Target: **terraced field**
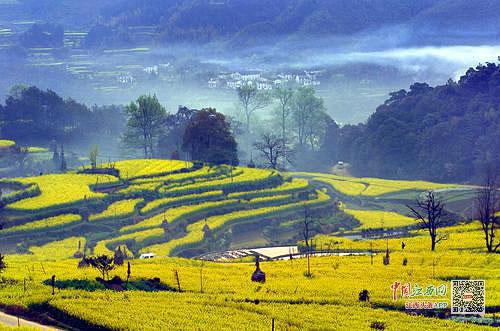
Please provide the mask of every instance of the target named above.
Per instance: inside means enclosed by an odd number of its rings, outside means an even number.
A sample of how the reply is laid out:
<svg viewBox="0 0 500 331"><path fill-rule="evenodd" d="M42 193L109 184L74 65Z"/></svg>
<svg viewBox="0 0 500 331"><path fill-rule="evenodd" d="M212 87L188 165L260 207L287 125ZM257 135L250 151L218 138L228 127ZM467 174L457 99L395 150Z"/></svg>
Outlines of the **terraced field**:
<svg viewBox="0 0 500 331"><path fill-rule="evenodd" d="M446 189L455 188L459 185L453 184L443 184L421 181L407 181L391 180L376 178L364 178L346 177L329 174L319 173L303 173L297 172L293 175L311 177L318 181L323 182L331 186L340 193L347 196L361 196L374 197L383 196L387 194L403 191L413 191L418 190L422 191L429 190Z"/></svg>
<svg viewBox="0 0 500 331"><path fill-rule="evenodd" d="M356 229L392 228L402 227L406 226L415 225L418 223L413 218L399 214L394 212L390 212L377 210L364 210L344 209L343 211L348 214L353 216L360 221L361 225Z"/></svg>
<svg viewBox="0 0 500 331"><path fill-rule="evenodd" d="M313 210L331 209L332 202L328 195L316 191L306 180L285 178L276 171L258 169L221 166L195 166L188 161L152 160L129 160L100 165L97 169L83 168L73 172L35 177L6 179L0 181L0 186L17 186L18 190L10 196L3 197L4 207L2 214L5 220L5 230L1 234L8 250L15 250L19 241L25 242L25 246L43 245L54 239L62 240L75 236L86 238L87 250L111 254L116 247L122 246L136 254L152 250L159 255L194 253L208 248L212 241L218 241L231 225L277 219L284 221L295 218L304 205L310 205ZM213 237L205 238L199 227L204 221L213 228ZM30 235L41 230L49 231L50 237Z"/></svg>
<svg viewBox="0 0 500 331"><path fill-rule="evenodd" d="M15 142L10 140L0 140L0 149L4 148L8 148L15 145Z"/></svg>
<svg viewBox="0 0 500 331"><path fill-rule="evenodd" d="M414 204L417 197L423 192L430 190L436 191L446 204L447 210L460 219L467 219L470 215L471 204L474 197L474 187L452 184L445 184L419 181L390 180L375 178L364 178L346 177L322 173L302 173L298 172L291 175L306 179L318 186L327 188L332 195L342 202L340 207L344 213L353 217L360 224L352 229L354 233L369 230L378 230L389 229L396 231L406 228L413 228L418 227L418 223L409 214L408 205Z"/></svg>
<svg viewBox="0 0 500 331"><path fill-rule="evenodd" d="M68 174L57 174L55 175L48 175L36 177L11 179L2 181L4 182L17 183L25 185L36 185L40 191L40 194L8 204L5 208L9 210L23 212L38 211L46 209L51 209L80 203L84 203L88 200L93 200L105 197L105 194L93 191L90 186L95 184L104 183L115 183L118 179L112 176L106 175Z"/></svg>
<svg viewBox="0 0 500 331"><path fill-rule="evenodd" d="M456 185L340 177L324 174L294 174L298 179L270 170L220 166L216 167L169 160L134 160L101 166L97 169L80 169L64 174L0 180L0 185L15 189L1 200L5 206L0 213L5 228L0 233L0 252L6 255L7 268L0 277L0 307L16 307L17 311L29 311L32 316L50 316L61 319L78 329L133 330L189 329L260 330L275 326L275 330L371 330L382 325L384 330L495 330L492 326L460 322L443 313L441 318L408 315L405 311L403 300L393 301L391 286L396 281L425 285L449 284L450 279L485 279L487 284L487 313L482 320L491 325L500 303L500 255L486 253L481 230L477 222L463 222L440 230L448 236L431 254L429 237L405 212L405 205L425 189L456 189ZM313 236L312 247L321 248L323 256L313 256L310 261L312 276L307 275L307 259L262 262L261 266L266 275L266 283L254 283L249 279L255 269L253 262L214 263L193 258L209 251L227 249L233 231L245 232L250 226L263 225L273 228L290 228L297 233L306 211L325 229L340 222L342 227ZM83 255L114 255L118 248L128 256L131 268L130 286L124 292L107 289L95 279L100 273L92 268L78 267ZM397 236L364 237L364 232L375 231L396 231ZM111 271L109 276L127 277L127 264ZM458 191L447 201L463 205L462 197L471 197ZM361 302L358 296L363 289L369 291L370 302ZM384 265L381 260L387 248L390 252L390 265ZM155 253L156 257L149 260L137 259L143 253ZM162 289L148 290L150 282L163 285ZM49 281L53 274L56 278L54 296ZM304 243L299 240L297 244L303 249ZM449 296L443 299L450 305Z"/></svg>
<svg viewBox="0 0 500 331"><path fill-rule="evenodd" d="M140 160L126 160L117 162L113 167L120 171L120 176L127 179L142 178L149 178L169 174L184 168L188 168L193 165L189 162L183 161L151 159L144 159Z"/></svg>

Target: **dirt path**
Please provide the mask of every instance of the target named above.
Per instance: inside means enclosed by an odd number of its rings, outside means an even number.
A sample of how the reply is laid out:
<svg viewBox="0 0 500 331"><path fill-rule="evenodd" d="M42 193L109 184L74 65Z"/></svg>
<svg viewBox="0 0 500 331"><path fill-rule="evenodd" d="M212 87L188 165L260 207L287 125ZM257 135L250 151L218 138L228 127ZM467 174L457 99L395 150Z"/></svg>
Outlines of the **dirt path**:
<svg viewBox="0 0 500 331"><path fill-rule="evenodd" d="M18 317L6 314L2 312L0 312L0 324L3 324L9 326L15 327L19 326L32 328L40 330L62 330L60 329L43 325L33 322L20 318L18 320Z"/></svg>

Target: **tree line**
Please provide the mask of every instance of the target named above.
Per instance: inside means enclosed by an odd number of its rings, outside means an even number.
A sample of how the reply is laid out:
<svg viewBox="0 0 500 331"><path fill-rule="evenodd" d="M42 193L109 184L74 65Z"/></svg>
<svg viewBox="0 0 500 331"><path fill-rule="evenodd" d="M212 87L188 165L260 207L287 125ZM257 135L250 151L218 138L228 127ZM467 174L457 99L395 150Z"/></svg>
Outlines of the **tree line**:
<svg viewBox="0 0 500 331"><path fill-rule="evenodd" d="M302 168L311 159L315 157L325 139L328 123L334 122L327 113L323 99L317 96L314 87L298 87L291 85L285 85L271 92L259 91L255 85L246 84L237 89L239 106L244 124L240 133L242 140L248 144L242 143L242 154L247 157L248 151L256 151L262 166L283 170L291 167L296 168ZM259 125L253 124L259 111L265 108L271 108L271 120L266 123ZM299 153L303 158L295 158Z"/></svg>
<svg viewBox="0 0 500 331"><path fill-rule="evenodd" d="M17 141L20 146L32 144L46 146L63 145L76 141L90 145L99 137L101 141L120 141L134 153L126 155L197 160L207 162L254 165L284 170L326 171L339 162L346 164L352 175L404 179L420 179L442 182L481 182L485 168L497 163L500 146L500 65L488 63L468 70L457 82L450 80L444 85L432 87L425 83L414 83L409 89L392 92L389 97L363 124L339 126L329 115L323 101L312 87L283 86L271 92L260 91L254 84L245 84L235 92L239 112L233 116L220 113L210 108L199 110L181 107L174 113L167 112L155 96L145 95L125 106L88 107L71 99L64 99L51 90L43 91L36 87L18 86L13 88L0 109L0 137Z"/></svg>
<svg viewBox="0 0 500 331"><path fill-rule="evenodd" d="M198 110L179 107L177 113L171 114L162 106L155 95L142 95L137 100L130 103L126 108L127 123L123 138L124 143L128 148L141 149L145 158L157 157L161 156L176 159L181 158L212 163L238 165L237 144L230 125L223 114L212 108Z"/></svg>
<svg viewBox="0 0 500 331"><path fill-rule="evenodd" d="M353 175L405 179L412 179L416 178L442 182L482 182L486 168L498 163L498 152L500 148L500 66L492 62L469 69L457 82L450 80L444 85L432 87L425 83L414 83L409 90L401 90L391 93L389 98L370 116L366 123L339 127L333 123L328 126L326 142L321 149L321 155L326 157L325 163L332 163L338 160L350 162Z"/></svg>
<svg viewBox="0 0 500 331"><path fill-rule="evenodd" d="M349 165L350 172L356 176L367 176L402 179L422 179L441 182L482 182L486 170L497 162L500 143L500 66L492 62L469 69L457 82L450 79L445 85L432 87L425 83L413 83L408 91L404 89L390 93L388 98L364 123L340 126L328 115L322 99L316 95L314 89L309 87L283 87L270 94L258 91L254 86L244 86L238 89L238 95L245 133L253 142L253 147L263 159L262 165L274 168L291 168L299 170L326 171L339 162ZM253 124L259 109L274 106L271 122L258 126Z"/></svg>
<svg viewBox="0 0 500 331"><path fill-rule="evenodd" d="M65 144L73 141L84 142L96 136L119 136L123 130L125 117L121 106L97 106L89 107L70 98L64 99L52 90L42 90L34 86L17 85L13 87L7 96L4 105L0 104L0 137L13 140L22 145L50 146L54 141L60 144Z"/></svg>

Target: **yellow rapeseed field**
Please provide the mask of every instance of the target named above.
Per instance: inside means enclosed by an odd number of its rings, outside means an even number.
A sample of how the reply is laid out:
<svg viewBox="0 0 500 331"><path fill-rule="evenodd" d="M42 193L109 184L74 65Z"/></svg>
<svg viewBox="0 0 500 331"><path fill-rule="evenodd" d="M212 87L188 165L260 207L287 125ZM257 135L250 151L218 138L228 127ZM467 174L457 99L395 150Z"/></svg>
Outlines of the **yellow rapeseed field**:
<svg viewBox="0 0 500 331"><path fill-rule="evenodd" d="M393 212L384 211L376 210L357 210L344 208L343 211L348 214L353 216L360 221L361 225L355 229L386 228L390 228L408 226L417 224L414 218L406 216Z"/></svg>
<svg viewBox="0 0 500 331"><path fill-rule="evenodd" d="M139 160L129 160L119 161L114 164L115 168L120 171L120 177L125 178L132 179L138 177L159 175L164 174L185 168L191 168L193 163L179 160L146 159L141 159Z"/></svg>
<svg viewBox="0 0 500 331"><path fill-rule="evenodd" d="M54 174L35 177L19 178L13 180L23 184L37 184L41 191L41 195L35 197L22 200L8 205L6 209L25 210L38 210L46 208L52 208L67 204L79 202L86 199L101 198L106 194L94 192L90 189L90 185L101 183L107 183L116 181L115 177L104 175L69 174Z"/></svg>
<svg viewBox="0 0 500 331"><path fill-rule="evenodd" d="M330 185L341 193L347 195L360 195L372 197L405 190L434 190L459 187L455 184L442 184L423 181L390 180L377 178L365 178L347 177L329 174L319 173L309 173L297 172L292 175L313 177L315 180L322 181Z"/></svg>
<svg viewBox="0 0 500 331"><path fill-rule="evenodd" d="M94 184L117 182L119 178L102 175L81 175L72 173L15 179L18 183L39 185L41 195L8 204L2 212L17 225L0 232L8 240L20 238L21 245L13 246L5 258L7 267L0 277L0 306L14 305L32 309L43 307L43 313L52 310L63 316L75 317L92 326L117 330L270 330L274 321L275 330L369 330L380 324L386 330L494 330L496 328L451 320L409 315L404 311L404 300L393 300L391 286L396 281L423 285L446 285L449 292L450 279L482 279L486 281L486 309L500 306L500 255L486 253L483 233L478 221L437 229L444 238L431 253L429 234L424 230L411 230L400 237L374 239L342 236L342 232L314 236L312 244L329 252L310 258L311 277L306 276L307 259L297 257L291 260L261 261L261 268L266 274L266 283L255 283L249 280L255 268L254 262L220 263L173 257L192 249L201 251L206 243L203 228L207 225L213 233L220 235L234 224L279 223L302 238L302 230L292 227L301 222L305 206L334 212L332 217L343 211L359 220L362 225L349 232L377 228L393 228L416 224L413 219L393 211L394 200L381 208L377 199L386 194L404 190L416 195L420 190L448 188L455 186L417 181L399 181L370 178L354 178L315 173L295 174L322 182L341 194L337 197L316 188L303 178L288 179L271 170L235 168L232 176L207 166L191 172L168 174L193 165L184 161L152 160L128 160L115 163L122 177L130 179L130 187L100 193L92 190ZM121 292L99 289L90 290L100 272L91 268L77 268L82 253L112 256L117 245L136 258L128 260L131 265L131 282L142 282L157 277L172 290L151 292L135 289ZM48 282L53 275L66 286L56 289L54 296ZM110 276L128 277L126 264L111 271ZM158 256L149 260L136 259L140 253L154 252ZM359 293L365 289L369 292L370 302L359 302ZM333 206L334 198L346 201L339 210ZM388 248L391 262L384 266L382 258ZM90 222L82 222L82 214L91 209ZM46 215L29 216L42 210L48 211ZM88 202L101 198L95 206ZM450 304L449 295L442 299Z"/></svg>
<svg viewBox="0 0 500 331"><path fill-rule="evenodd" d="M106 210L98 214L91 215L89 218L90 221L98 221L111 218L123 218L128 217L134 214L135 210L137 204L144 201L141 197L136 199L132 199L124 200L117 201L109 205Z"/></svg>

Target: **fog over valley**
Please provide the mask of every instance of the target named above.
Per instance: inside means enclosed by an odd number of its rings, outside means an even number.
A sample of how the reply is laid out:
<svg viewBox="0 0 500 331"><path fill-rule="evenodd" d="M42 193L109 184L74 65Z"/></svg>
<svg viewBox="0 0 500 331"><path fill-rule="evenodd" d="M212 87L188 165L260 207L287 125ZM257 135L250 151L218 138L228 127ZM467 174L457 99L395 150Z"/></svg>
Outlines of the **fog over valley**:
<svg viewBox="0 0 500 331"><path fill-rule="evenodd" d="M456 330L489 331L500 329L500 0L0 0L0 330L98 330L163 331L330 330L345 331Z"/></svg>
<svg viewBox="0 0 500 331"><path fill-rule="evenodd" d="M498 15L491 13L482 19L483 26L478 30L479 19L474 16L464 23L470 28L461 30L451 26L454 19L450 17L443 20L437 6L425 1L411 9L403 7L394 9L412 17L411 21L402 22L386 19L387 23L378 22L376 16L366 27L346 24L331 32L313 29L316 12L310 8L310 18L294 21L284 28L270 6L263 17L250 17L240 22L233 32L225 32L197 41L181 34L177 39L160 42L158 35L163 23L147 24L147 15L136 17L137 23L123 23L133 5L112 1L83 6L71 1L64 1L58 4L45 0L35 5L29 1L4 1L0 6L4 9L0 17L0 51L2 78L0 85L0 95L6 95L14 84L27 84L55 90L61 95L89 104L125 104L142 93L155 93L171 112L179 105L200 108L210 105L228 114L235 112L235 92L225 88L209 89L209 80L223 72L260 72L269 80L279 73L296 75L306 70L321 70L317 92L325 99L328 113L339 123L362 123L387 97L390 92L406 87L418 81L435 85L444 83L448 78L457 79L468 67L496 59L499 53L498 32L494 24ZM187 19L181 29L191 25L193 29L199 29L198 23L187 18L205 6L223 16L205 24L220 24L217 20L239 14L237 1L219 5L201 2L181 10L177 2L167 2L162 10L178 11ZM250 21L267 20L287 33L265 33ZM41 31L58 27L62 30L49 32L55 39L40 40L33 29L33 23ZM330 10L344 11L344 7L327 3L318 4L317 8L322 14ZM480 10L488 10L489 2L477 4ZM258 2L249 2L247 6L259 6ZM79 18L78 12L89 13ZM285 1L275 4L279 9ZM306 6L290 1L295 6ZM54 27L42 25L54 23ZM359 14L345 13L354 17ZM368 29L373 24L377 29ZM458 8L463 4L452 5Z"/></svg>
<svg viewBox="0 0 500 331"><path fill-rule="evenodd" d="M351 138L360 135L350 129L352 124L362 131L371 128L369 120L379 108L392 102L393 98L421 86L439 87L460 81L469 68L496 62L500 53L499 29L500 17L492 1L482 0L476 2L439 0L401 1L364 0L353 4L349 1L263 0L213 0L91 1L85 4L72 0L20 0L0 2L0 95L5 97L7 110L9 97L17 98L23 86L34 86L43 91L49 89L59 96L89 109L112 106L124 113L111 130L119 133L101 143L103 158L116 159L141 155L138 149L124 149L123 130L126 119L125 108L142 95L154 95L168 114L175 114L182 106L191 109L214 108L228 117L235 134L241 161L245 163L252 161L255 141L261 134L298 123L292 116L285 120L277 116L280 103L275 94L285 87L304 92L302 96L327 116L316 129L299 127L289 132L289 139L302 145L302 130L320 130L307 138L312 159L327 145L328 133ZM352 162L361 151L352 146L337 146L330 159L316 162L318 169L340 160ZM104 140L97 131L93 137L68 139L67 144L71 150L88 150L92 144ZM258 98L245 102L240 92L243 87L253 87ZM165 156L182 148L178 142L176 148L168 147L161 152ZM308 163L289 163L298 170ZM25 142L33 142L28 135ZM11 119L16 122L28 119ZM154 143L161 143L159 136ZM336 134L336 126L342 129Z"/></svg>

